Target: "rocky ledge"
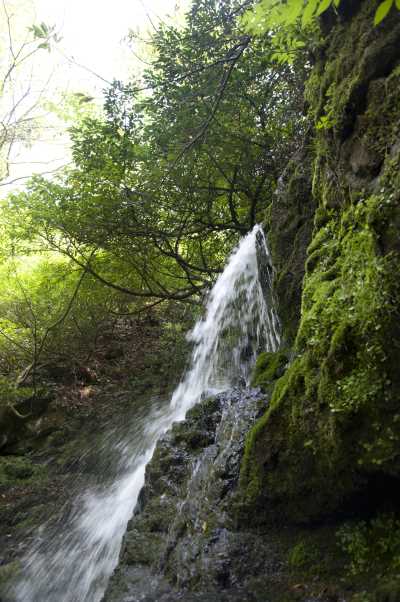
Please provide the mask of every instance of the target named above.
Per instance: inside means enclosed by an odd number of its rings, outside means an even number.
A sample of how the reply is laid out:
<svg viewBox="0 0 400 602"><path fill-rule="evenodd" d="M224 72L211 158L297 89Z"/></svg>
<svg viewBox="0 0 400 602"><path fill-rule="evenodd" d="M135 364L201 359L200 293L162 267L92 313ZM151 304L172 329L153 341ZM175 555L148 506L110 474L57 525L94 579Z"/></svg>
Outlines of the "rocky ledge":
<svg viewBox="0 0 400 602"><path fill-rule="evenodd" d="M268 406L268 395L257 389L230 391L204 401L189 412L184 422L178 423L159 441L152 460L147 467L145 485L141 492L135 513L128 526L121 552L119 564L111 579L103 602L283 602L297 600L312 602L345 602L352 599L352 593L343 594L343 587L339 586L339 575L343 575L343 555L337 552L333 526L320 526L311 530L299 526L255 528L237 518L240 514L239 475L246 435L249 429Z"/></svg>
<svg viewBox="0 0 400 602"><path fill-rule="evenodd" d="M111 602L160 601L164 602L201 600L209 602L226 600L242 602L263 599L260 588L264 591L265 576L278 571L277 560L262 536L252 531L236 530L232 511L246 432L267 405L265 395L254 389L246 391L234 390L206 400L191 410L184 422L178 423L161 439L147 468L145 485L141 493L136 511L128 526L121 553L120 564L111 579L104 601Z"/></svg>

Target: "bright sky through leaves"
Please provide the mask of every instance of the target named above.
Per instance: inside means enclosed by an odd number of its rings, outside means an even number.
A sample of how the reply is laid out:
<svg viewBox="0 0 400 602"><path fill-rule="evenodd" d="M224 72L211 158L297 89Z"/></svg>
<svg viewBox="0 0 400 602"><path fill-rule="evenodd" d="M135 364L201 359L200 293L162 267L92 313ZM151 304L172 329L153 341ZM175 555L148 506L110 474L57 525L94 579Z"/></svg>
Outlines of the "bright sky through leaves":
<svg viewBox="0 0 400 602"><path fill-rule="evenodd" d="M146 37L146 33L161 20L175 20L180 13L183 2L179 0L87 0L30 0L5 0L6 5L13 17L12 26L20 30L15 32L16 37L26 31L26 23L33 19L34 24L44 22L49 25L55 25L61 41L50 53L43 51L35 56L34 73L35 91L46 86L45 99L58 103L62 92L82 92L93 97L101 104L102 92L108 81L115 79L126 80L128 76L140 70L140 62L123 40L130 29ZM69 161L68 141L61 122L48 115L44 120L44 128L40 132L39 138L30 149L15 145L13 152L9 181L19 179L10 186L2 186L1 196L17 185L24 184L24 178L35 172L40 173L53 170ZM135 49L138 55L142 54L142 49ZM1 27L4 28L3 14Z"/></svg>

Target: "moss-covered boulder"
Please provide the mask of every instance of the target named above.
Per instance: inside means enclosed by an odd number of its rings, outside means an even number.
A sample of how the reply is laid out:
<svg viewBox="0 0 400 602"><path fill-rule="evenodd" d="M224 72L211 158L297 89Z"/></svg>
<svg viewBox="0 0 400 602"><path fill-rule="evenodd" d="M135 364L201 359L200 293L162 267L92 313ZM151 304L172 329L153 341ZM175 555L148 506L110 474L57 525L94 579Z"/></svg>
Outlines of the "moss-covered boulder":
<svg viewBox="0 0 400 602"><path fill-rule="evenodd" d="M35 391L30 387L18 387L5 378L0 378L0 453L9 452L12 446L26 440L31 436L35 429L35 424L37 421L47 409L52 399L51 393L43 387L39 388Z"/></svg>
<svg viewBox="0 0 400 602"><path fill-rule="evenodd" d="M376 482L383 483L374 503L392 494L389 490L400 476L400 203L400 15L394 10L379 27L372 26L376 2L363 2L353 8L355 13L339 18L327 36L308 86L310 112L315 124L313 192L318 205L303 287L301 319L296 339L296 358L276 385L270 407L249 434L241 472L241 486L244 516L265 520L309 521L342 509L364 491L366 496Z"/></svg>
<svg viewBox="0 0 400 602"><path fill-rule="evenodd" d="M276 352L262 352L258 357L253 371L251 384L255 387L259 386L264 390L268 390L276 379L282 376L288 363L288 355L282 351Z"/></svg>
<svg viewBox="0 0 400 602"><path fill-rule="evenodd" d="M27 484L35 483L39 480L46 478L47 472L46 467L33 463L30 458L22 456L0 456L0 493L4 488L8 488L22 483Z"/></svg>

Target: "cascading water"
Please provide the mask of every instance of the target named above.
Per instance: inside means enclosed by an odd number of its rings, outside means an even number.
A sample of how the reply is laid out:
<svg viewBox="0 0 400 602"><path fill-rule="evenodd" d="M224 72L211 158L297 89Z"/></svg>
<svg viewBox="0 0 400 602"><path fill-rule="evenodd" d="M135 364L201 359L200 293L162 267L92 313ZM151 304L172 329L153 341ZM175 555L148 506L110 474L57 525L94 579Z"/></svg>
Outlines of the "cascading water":
<svg viewBox="0 0 400 602"><path fill-rule="evenodd" d="M172 396L171 405L176 411L175 419L183 419L188 409L198 402L203 394L220 392L241 381L248 384L249 372L258 351L262 349L273 351L279 346L279 326L272 299L272 270L270 257L264 234L261 227L256 225L232 254L223 272L217 280L210 294L207 304L205 318L198 321L187 337L195 344L191 360L190 368ZM264 273L266 282L261 282L260 273Z"/></svg>
<svg viewBox="0 0 400 602"><path fill-rule="evenodd" d="M122 539L144 481L145 467L151 458L158 439L174 422L183 420L188 410L206 395L225 390L238 383L248 383L249 371L257 352L264 350L275 351L279 345L279 326L272 300L271 283L272 267L264 235L260 225L256 227L242 240L229 259L227 266L214 285L207 303L205 317L198 321L188 337L194 344L190 366L168 405L154 402L135 417L134 426L125 441L117 443L120 456L118 476L110 487L89 492L76 499L72 510L58 527L44 528L32 550L22 562L23 576L7 595L6 600L22 602L99 602L102 598L109 578L117 564Z"/></svg>

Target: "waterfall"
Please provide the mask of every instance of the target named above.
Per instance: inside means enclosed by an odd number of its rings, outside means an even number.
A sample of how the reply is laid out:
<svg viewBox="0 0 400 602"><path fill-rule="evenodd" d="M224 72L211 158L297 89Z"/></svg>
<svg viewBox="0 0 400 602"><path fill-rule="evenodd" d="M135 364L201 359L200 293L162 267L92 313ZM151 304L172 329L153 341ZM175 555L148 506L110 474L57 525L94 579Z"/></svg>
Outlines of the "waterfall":
<svg viewBox="0 0 400 602"><path fill-rule="evenodd" d="M279 327L273 304L267 305L267 297L271 302L272 273L271 260L262 227L256 225L252 231L244 238L232 254L224 270L219 277L209 295L204 318L198 321L188 337L194 344L190 367L181 383L177 387L172 397L171 404L176 412L174 419L183 419L188 409L198 402L204 394L218 393L240 382L248 384L250 369L254 362L257 352L264 349L274 352L279 345ZM267 282L262 284L258 274L265 274ZM264 285L268 291L268 295L264 295Z"/></svg>
<svg viewBox="0 0 400 602"><path fill-rule="evenodd" d="M44 526L31 551L22 561L23 576L13 587L6 600L20 602L100 602L111 574L117 565L122 539L144 482L145 468L151 458L158 439L177 421L183 420L188 410L205 396L228 389L235 384L248 384L250 371L256 355L261 350L275 351L279 345L279 325L273 305L271 261L262 228L257 225L240 243L231 255L225 268L218 278L208 298L204 318L200 319L187 337L193 342L193 351L189 368L175 391L169 405L154 401L135 417L134 424L126 440L116 444L120 455L119 474L111 486L89 491L77 498L69 514L52 527Z"/></svg>

